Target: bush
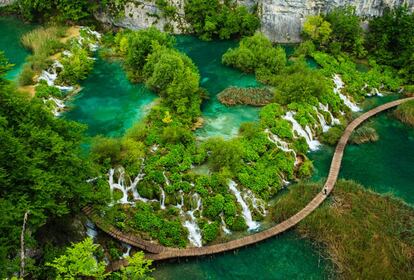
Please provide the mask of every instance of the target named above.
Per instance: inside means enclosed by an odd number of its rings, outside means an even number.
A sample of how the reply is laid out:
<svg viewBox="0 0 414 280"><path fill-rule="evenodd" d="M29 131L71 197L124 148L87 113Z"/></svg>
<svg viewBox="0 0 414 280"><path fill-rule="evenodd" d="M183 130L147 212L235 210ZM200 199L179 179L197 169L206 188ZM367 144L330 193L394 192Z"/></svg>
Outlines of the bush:
<svg viewBox="0 0 414 280"><path fill-rule="evenodd" d="M18 81L20 86L24 86L31 85L34 83L33 78L35 74L35 73L32 68L31 65L27 64L23 67L22 71L19 76L19 81Z"/></svg>
<svg viewBox="0 0 414 280"><path fill-rule="evenodd" d="M195 33L203 40L210 40L214 38L226 39L230 39L231 37L240 36L252 35L260 25L260 21L256 15L249 13L246 7L231 3L226 1L222 2L218 0L187 0L185 6L185 20L190 23Z"/></svg>
<svg viewBox="0 0 414 280"><path fill-rule="evenodd" d="M57 97L59 98L63 97L62 91L57 88L52 86L48 86L47 82L43 80L42 79L36 87L35 86L36 97L43 98L53 97Z"/></svg>
<svg viewBox="0 0 414 280"><path fill-rule="evenodd" d="M408 124L412 126L414 126L414 101L408 101L398 106L394 113L394 114L397 118L403 122Z"/></svg>
<svg viewBox="0 0 414 280"><path fill-rule="evenodd" d="M63 69L60 74L58 78L59 82L70 85L76 84L78 81L86 79L88 74L93 68L94 60L89 57L89 52L85 49L84 49L77 45L74 45L70 50L73 56L66 56L61 59L61 62L63 66Z"/></svg>
<svg viewBox="0 0 414 280"><path fill-rule="evenodd" d="M332 127L325 133L321 135L320 139L322 142L332 146L336 144L339 140L343 133L344 128L339 126L336 126Z"/></svg>
<svg viewBox="0 0 414 280"><path fill-rule="evenodd" d="M202 231L203 241L206 243L210 242L216 239L218 235L220 226L218 222L214 222L212 223L207 223L203 226Z"/></svg>
<svg viewBox="0 0 414 280"><path fill-rule="evenodd" d="M223 64L235 67L247 73L256 72L256 75L260 74L260 76L264 79L269 75L278 74L286 66L286 54L283 48L279 46L273 47L271 42L261 33L256 33L254 36L243 38L240 43L238 48L234 49L230 49L223 55L222 60Z"/></svg>

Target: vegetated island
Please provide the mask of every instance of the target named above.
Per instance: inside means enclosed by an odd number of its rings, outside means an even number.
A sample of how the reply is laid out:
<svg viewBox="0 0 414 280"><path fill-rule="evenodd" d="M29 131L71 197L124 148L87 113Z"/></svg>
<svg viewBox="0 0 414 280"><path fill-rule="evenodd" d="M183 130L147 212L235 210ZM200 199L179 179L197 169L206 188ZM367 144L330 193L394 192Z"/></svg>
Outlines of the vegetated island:
<svg viewBox="0 0 414 280"><path fill-rule="evenodd" d="M233 87L229 87L218 94L217 98L218 98L220 102L228 106L240 105L263 106L267 105L267 104L271 103L274 98L274 93L270 89L254 87L246 88Z"/></svg>
<svg viewBox="0 0 414 280"><path fill-rule="evenodd" d="M330 198L320 207L307 217L298 225L296 230L305 238L313 240L323 255L333 263L333 273L336 279L374 279L380 277L384 279L411 279L414 275L413 267L414 267L414 211L413 207L390 195L384 195L376 193L352 181L339 180L334 188ZM321 188L321 184L305 184L301 183L293 186L277 200L271 214L276 222L282 221L294 214L310 201Z"/></svg>

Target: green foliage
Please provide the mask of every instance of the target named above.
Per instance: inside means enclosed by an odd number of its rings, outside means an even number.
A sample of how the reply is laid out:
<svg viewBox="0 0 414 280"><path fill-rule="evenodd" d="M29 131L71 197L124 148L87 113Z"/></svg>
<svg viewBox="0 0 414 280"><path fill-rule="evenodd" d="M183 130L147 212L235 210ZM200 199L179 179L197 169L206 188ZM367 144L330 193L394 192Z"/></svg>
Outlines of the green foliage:
<svg viewBox="0 0 414 280"><path fill-rule="evenodd" d="M408 124L412 126L414 126L414 101L408 101L398 106L394 113L394 114L397 118L403 122Z"/></svg>
<svg viewBox="0 0 414 280"><path fill-rule="evenodd" d="M208 158L208 162L212 170L216 171L220 171L224 168L234 171L240 166L241 162L241 157L242 151L240 146L236 140L225 141L224 139L220 138L209 138L204 144L206 150L210 153Z"/></svg>
<svg viewBox="0 0 414 280"><path fill-rule="evenodd" d="M367 45L369 50L378 62L382 64L389 65L397 69L401 69L401 73L407 82L414 82L413 60L414 44L414 15L409 11L407 7L402 6L392 10L386 9L381 17L374 17L369 23L369 32L367 36Z"/></svg>
<svg viewBox="0 0 414 280"><path fill-rule="evenodd" d="M324 143L332 146L334 145L338 142L344 131L344 128L340 126L333 126L325 133L321 135L320 140Z"/></svg>
<svg viewBox="0 0 414 280"><path fill-rule="evenodd" d="M32 85L33 83L33 78L35 74L35 73L32 68L31 65L27 64L25 64L19 76L18 81L19 85L22 86Z"/></svg>
<svg viewBox="0 0 414 280"><path fill-rule="evenodd" d="M225 199L222 194L217 194L213 197L208 197L204 202L204 208L203 213L208 217L214 220L218 218L220 213L222 212L224 208Z"/></svg>
<svg viewBox="0 0 414 280"><path fill-rule="evenodd" d="M320 45L324 45L329 41L331 33L332 33L331 24L325 20L324 19L321 15L316 15L314 16L308 16L305 21L303 27L303 32L305 39L310 39L316 43Z"/></svg>
<svg viewBox="0 0 414 280"><path fill-rule="evenodd" d="M128 262L128 266L121 268L119 273L115 273L116 276L120 277L121 280L128 280L132 279L141 280L155 280L151 277L149 275L154 269L151 268L152 260L146 259L144 253L141 251L136 253L131 257L128 256L126 259Z"/></svg>
<svg viewBox="0 0 414 280"><path fill-rule="evenodd" d="M63 66L63 70L61 72L58 77L59 82L70 85L78 82L78 81L86 79L88 74L93 68L94 60L89 57L89 52L85 49L79 46L75 43L70 49L72 55L63 57L60 62L61 62Z"/></svg>
<svg viewBox="0 0 414 280"><path fill-rule="evenodd" d="M135 228L141 231L148 232L152 238L157 238L162 245L169 246L185 247L187 240L187 231L183 227L180 222L177 218L173 219L166 219L159 216L153 212L150 205L141 202L137 202L136 207L137 207L137 211L135 215Z"/></svg>
<svg viewBox="0 0 414 280"><path fill-rule="evenodd" d="M163 46L170 48L174 45L175 41L173 37L156 29L155 26L147 29L134 32L132 31L119 32L115 37L115 52L119 53L125 60L125 66L128 72L129 78L134 81L140 81L142 78L142 72L148 56L154 51L154 46Z"/></svg>
<svg viewBox="0 0 414 280"><path fill-rule="evenodd" d="M216 239L218 235L220 227L220 225L218 222L215 222L211 223L207 223L203 226L202 231L203 241L206 243L210 242Z"/></svg>
<svg viewBox="0 0 414 280"><path fill-rule="evenodd" d="M337 8L330 12L326 16L326 20L330 23L332 31L331 36L332 39L330 48L332 53L337 53L337 49L339 46L339 50L348 52L356 56L361 57L366 56L366 51L363 46L364 42L364 36L363 31L360 24L360 18L356 15L355 11L355 7L350 6L346 6Z"/></svg>
<svg viewBox="0 0 414 280"><path fill-rule="evenodd" d="M311 176L313 172L313 166L312 161L308 160L305 160L300 166L298 172L298 177L303 178L311 177Z"/></svg>
<svg viewBox="0 0 414 280"><path fill-rule="evenodd" d="M374 128L366 124L364 124L364 125L356 129L352 134L349 140L350 143L357 144L361 144L369 142L374 142L378 140L379 136Z"/></svg>
<svg viewBox="0 0 414 280"><path fill-rule="evenodd" d="M36 97L42 98L55 97L63 97L62 91L57 88L52 86L48 86L47 82L43 80L41 80L35 88L36 93ZM22 76L23 75L19 76L22 77Z"/></svg>
<svg viewBox="0 0 414 280"><path fill-rule="evenodd" d="M248 36L253 34L260 25L260 21L256 15L249 13L246 7L237 5L228 1L221 2L217 0L187 0L185 4L185 20L190 23L195 33L203 40L210 40L217 37L221 39L229 39L236 36Z"/></svg>
<svg viewBox="0 0 414 280"><path fill-rule="evenodd" d="M96 279L103 279L108 276L105 272L105 262L102 261L98 263L94 255L99 247L99 245L93 243L93 239L88 238L83 241L76 244L72 244L72 247L67 249L65 254L55 259L52 263L48 263L47 265L53 267L56 271L57 275L57 279L77 279L80 277L93 277Z"/></svg>
<svg viewBox="0 0 414 280"><path fill-rule="evenodd" d="M238 48L234 49L230 49L223 55L222 60L223 64L235 67L245 72L255 72L259 76L261 80L266 80L267 76L280 73L286 64L286 55L284 50L281 46L273 47L271 42L261 33L256 33L254 36L243 38L240 43Z"/></svg>
<svg viewBox="0 0 414 280"><path fill-rule="evenodd" d="M51 113L44 108L43 102L37 99L28 100L20 96L9 84L1 85L0 104L0 201L2 211L0 227L2 234L0 239L1 247L0 277L7 277L13 270L20 242L19 238L23 216L26 211L30 211L27 229L33 234L26 236L26 242L31 246L36 247L35 234L38 229L46 224L70 213L77 212L83 206L94 198L92 187L85 181L94 175L90 163L80 157L80 146L84 129L81 125L54 117ZM98 204L103 201L97 199Z"/></svg>
<svg viewBox="0 0 414 280"><path fill-rule="evenodd" d="M332 77L333 73L340 74L345 84L345 92L352 96L357 100L361 100L364 95L371 94L372 90L379 89L393 91L397 91L402 81L398 77L396 72L392 68L376 64L375 61L370 61L371 68L366 72L358 71L356 65L349 57L342 55L337 56L336 58L328 54L320 52L314 52L312 55L318 64L323 67L322 72L328 77Z"/></svg>
<svg viewBox="0 0 414 280"><path fill-rule="evenodd" d="M199 84L200 77L197 69L189 57L173 49L162 47L155 50L148 58L143 70L143 76L146 82L147 87L157 92L163 97L164 104L171 108L171 112L178 114L183 122L190 123L202 113L200 112L201 98Z"/></svg>

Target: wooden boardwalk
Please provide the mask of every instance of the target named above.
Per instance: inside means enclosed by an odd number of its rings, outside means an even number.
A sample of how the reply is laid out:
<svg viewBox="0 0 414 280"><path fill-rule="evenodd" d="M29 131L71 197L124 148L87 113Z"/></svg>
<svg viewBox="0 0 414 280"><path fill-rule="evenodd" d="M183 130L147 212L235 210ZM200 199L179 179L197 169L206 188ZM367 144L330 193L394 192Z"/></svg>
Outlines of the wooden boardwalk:
<svg viewBox="0 0 414 280"><path fill-rule="evenodd" d="M149 252L145 255L152 260L161 260L173 258L200 256L215 254L233 250L256 243L277 235L293 227L310 214L323 202L333 189L337 180L344 151L349 138L354 130L356 128L367 119L381 112L401 104L410 100L414 100L414 97L409 97L384 104L373 109L363 114L351 122L345 130L336 147L332 160L329 173L326 181L323 190L314 197L304 208L288 219L266 230L235 240L219 244L201 247L187 248L182 249L166 247L154 244L129 235L125 235L114 227L103 226L101 219L95 219L98 217L92 213L90 208L85 209L85 213L93 220L97 226L115 238L121 241ZM111 270L117 269L121 265L126 265L126 261L122 261L112 264ZM323 191L326 190L326 195Z"/></svg>

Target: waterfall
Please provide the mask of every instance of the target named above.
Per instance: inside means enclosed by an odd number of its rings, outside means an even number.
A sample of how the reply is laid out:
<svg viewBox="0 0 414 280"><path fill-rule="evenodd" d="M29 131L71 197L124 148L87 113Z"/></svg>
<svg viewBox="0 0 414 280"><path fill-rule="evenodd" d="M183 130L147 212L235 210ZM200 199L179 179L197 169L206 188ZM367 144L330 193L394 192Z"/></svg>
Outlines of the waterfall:
<svg viewBox="0 0 414 280"><path fill-rule="evenodd" d="M161 209L165 209L166 208L165 205L165 193L162 187L160 187L161 193L160 203L160 207Z"/></svg>
<svg viewBox="0 0 414 280"><path fill-rule="evenodd" d="M269 129L265 129L265 132L268 136L268 140L273 143L280 149L285 152L289 152L293 153L295 160L294 166L295 164L295 166L299 163L297 159L297 155L295 151L292 149L288 147L288 143L279 138L278 136L272 133Z"/></svg>
<svg viewBox="0 0 414 280"><path fill-rule="evenodd" d="M144 202L148 202L149 200L140 196L137 189L137 184L143 179L145 175L142 171L143 169L143 165L139 173L130 184L129 186L126 185L125 180L125 172L124 168L120 167L115 170L113 168L109 170L109 181L108 181L112 196L114 190L118 190L122 192L122 198L117 201L117 203L126 204L133 204L133 202L128 201L128 194L131 190L134 200L139 200ZM114 179L115 171L119 172L118 173L118 180L116 183ZM153 201L158 201L156 200L150 200Z"/></svg>
<svg viewBox="0 0 414 280"><path fill-rule="evenodd" d="M201 201L201 197L196 193L194 193L192 197L192 199L196 199L197 203L197 205L195 209L187 211L186 213L190 218L191 219L185 221L183 225L183 226L187 228L189 233L188 238L191 243L195 246L197 247L201 247L202 245L202 240L201 231L196 221L194 214L196 211L200 211L202 203Z"/></svg>
<svg viewBox="0 0 414 280"><path fill-rule="evenodd" d="M311 131L309 127L307 126L305 127L305 131L302 127L294 118L295 112L289 111L288 111L285 116L282 117L290 122L291 122L294 133L295 131L298 135L299 136L304 137L311 151L312 150L317 150L320 145L320 142L316 140L313 140L313 136Z"/></svg>
<svg viewBox="0 0 414 280"><path fill-rule="evenodd" d="M319 103L319 108L324 111L327 112L330 116L331 120L331 124L332 126L335 125L340 125L340 120L336 118L335 118L329 110L329 106L328 105L324 105L321 103Z"/></svg>
<svg viewBox="0 0 414 280"><path fill-rule="evenodd" d="M129 256L130 256L130 252L132 247L128 244L124 243L122 243L122 246L127 249L126 252L124 252L121 258L123 258L123 259Z"/></svg>
<svg viewBox="0 0 414 280"><path fill-rule="evenodd" d="M339 95L340 98L344 103L347 107L351 109L351 111L356 112L361 111L361 109L346 96L345 95L341 93L341 89L343 88L344 84L341 78L338 74L336 74L333 76L333 80L335 84L334 92Z"/></svg>
<svg viewBox="0 0 414 280"><path fill-rule="evenodd" d="M323 132L327 132L330 128L330 127L327 123L324 116L320 113L316 107L313 107L316 112L317 116Z"/></svg>
<svg viewBox="0 0 414 280"><path fill-rule="evenodd" d="M98 233L96 229L96 228L95 224L88 219L86 221L86 235L91 238L94 239L97 237Z"/></svg>
<svg viewBox="0 0 414 280"><path fill-rule="evenodd" d="M251 190L248 190L248 191L244 193L243 197L245 201L250 201L253 208L254 209L263 216L266 216L267 212L266 210L264 201L260 199L256 198L256 197Z"/></svg>
<svg viewBox="0 0 414 280"><path fill-rule="evenodd" d="M251 231L256 229L259 227L259 223L253 221L251 212L248 206L245 201L244 201L240 192L236 187L237 184L234 181L230 180L228 186L231 192L235 195L237 202L241 205L242 209L242 214L248 227L248 230Z"/></svg>
<svg viewBox="0 0 414 280"><path fill-rule="evenodd" d="M220 215L221 220L221 224L223 232L227 235L231 234L232 232L228 229L224 219L224 217L222 213Z"/></svg>

